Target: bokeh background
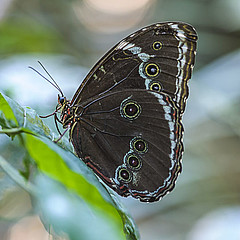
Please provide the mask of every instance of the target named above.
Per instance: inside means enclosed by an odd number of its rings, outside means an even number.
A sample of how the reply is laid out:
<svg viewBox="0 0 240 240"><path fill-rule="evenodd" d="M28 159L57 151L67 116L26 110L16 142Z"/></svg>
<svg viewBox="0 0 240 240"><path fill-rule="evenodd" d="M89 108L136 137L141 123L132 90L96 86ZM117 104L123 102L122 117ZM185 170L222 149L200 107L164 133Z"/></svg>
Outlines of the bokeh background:
<svg viewBox="0 0 240 240"><path fill-rule="evenodd" d="M141 27L155 22L170 21L183 21L192 24L197 30L199 37L196 61L193 77L190 81L190 94L184 119L185 131L185 152L183 158L183 171L178 180L174 191L159 202L151 204L144 204L130 198L120 199L129 210L138 225L142 240L203 240L240 239L240 89L240 0L123 0L119 1L109 0L0 0L0 91L15 99L22 105L30 106L43 115L52 112L57 102L57 91L47 82L27 67L30 66L42 71L36 61L40 60L59 84L67 97L71 98L84 77L97 60L111 47L127 35ZM0 172L0 189L0 240L45 240L49 238L38 217L32 213L32 205L28 194ZM15 158L17 166L21 154L7 136L0 135L0 154L6 158ZM54 128L52 119L46 119L46 123Z"/></svg>

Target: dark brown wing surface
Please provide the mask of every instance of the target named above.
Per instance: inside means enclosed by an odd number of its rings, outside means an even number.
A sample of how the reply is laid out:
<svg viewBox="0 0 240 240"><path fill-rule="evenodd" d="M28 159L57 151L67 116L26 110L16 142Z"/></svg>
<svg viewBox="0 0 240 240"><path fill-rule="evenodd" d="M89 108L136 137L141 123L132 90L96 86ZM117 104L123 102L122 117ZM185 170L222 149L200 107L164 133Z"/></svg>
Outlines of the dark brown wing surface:
<svg viewBox="0 0 240 240"><path fill-rule="evenodd" d="M75 124L72 133L72 143L77 153L95 172L106 183L120 194L124 196L131 194L134 198L139 198L143 201L150 201L157 200L168 192L174 185L178 174L181 170L181 166L180 162L183 148L182 141L182 134L183 128L179 116L179 111L175 106L171 99L165 94L142 90L124 90L124 91L112 93L99 98L87 107L83 113L80 120Z"/></svg>
<svg viewBox="0 0 240 240"><path fill-rule="evenodd" d="M185 23L172 22L154 24L144 28L132 34L121 41L108 52L93 68L82 83L72 99L71 104L74 109L74 121L72 125L70 138L77 154L108 185L121 195L126 196L130 195L143 201L157 201L174 187L177 177L181 171L181 161L183 149L182 137L183 133L183 127L181 121L189 91L188 82L191 76L195 59L197 35L193 27Z"/></svg>
<svg viewBox="0 0 240 240"><path fill-rule="evenodd" d="M104 94L111 91L119 91L123 89L149 89L162 92L169 94L179 108L182 114L185 108L185 103L188 96L188 88L187 84L191 76L195 58L197 35L193 27L185 23L171 22L154 24L144 28L132 34L121 41L108 52L93 68L87 76L75 94L72 100L73 105L87 101L92 97Z"/></svg>

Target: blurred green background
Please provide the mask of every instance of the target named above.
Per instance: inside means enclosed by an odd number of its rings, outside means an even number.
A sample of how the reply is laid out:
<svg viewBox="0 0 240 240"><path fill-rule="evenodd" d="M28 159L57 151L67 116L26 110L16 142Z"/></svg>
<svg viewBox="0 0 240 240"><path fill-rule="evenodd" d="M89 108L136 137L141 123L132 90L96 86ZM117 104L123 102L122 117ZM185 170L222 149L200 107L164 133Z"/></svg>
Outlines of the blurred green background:
<svg viewBox="0 0 240 240"><path fill-rule="evenodd" d="M54 109L57 101L57 90L28 68L29 64L39 70L38 59L42 62L59 84L67 97L71 98L84 77L97 60L112 46L127 35L141 27L155 22L170 21L183 21L195 26L199 36L196 64L192 78L189 83L190 93L184 118L185 134L185 152L183 156L183 170L173 192L157 203L148 204L129 198L120 199L129 210L138 225L142 240L203 240L240 239L240 137L240 0L123 0L119 1L109 0L53 0L49 1L39 0L0 0L0 91L24 105L34 108L42 115L51 113ZM48 236L38 217L32 214L30 197L19 187L15 185L0 171L0 240L46 240ZM0 154L6 158L15 159L16 165L23 154L6 136L0 135ZM46 123L54 128L53 119L46 119Z"/></svg>

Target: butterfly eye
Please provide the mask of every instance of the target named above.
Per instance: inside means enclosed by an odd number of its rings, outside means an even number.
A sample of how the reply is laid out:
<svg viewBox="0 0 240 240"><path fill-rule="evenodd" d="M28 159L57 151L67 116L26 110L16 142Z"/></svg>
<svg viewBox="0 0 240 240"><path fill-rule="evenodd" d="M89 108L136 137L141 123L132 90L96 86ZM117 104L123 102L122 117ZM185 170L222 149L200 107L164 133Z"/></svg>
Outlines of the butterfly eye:
<svg viewBox="0 0 240 240"><path fill-rule="evenodd" d="M65 100L65 98L63 97L59 97L59 102L62 106Z"/></svg>
<svg viewBox="0 0 240 240"><path fill-rule="evenodd" d="M140 137L135 137L135 138L131 140L130 144L133 150L137 151L139 153L146 153L148 151L148 147L146 141L144 140Z"/></svg>
<svg viewBox="0 0 240 240"><path fill-rule="evenodd" d="M141 168L142 164L142 162L140 158L136 155L132 153L129 153L125 156L124 160L125 164L130 168L133 170L139 170Z"/></svg>
<svg viewBox="0 0 240 240"><path fill-rule="evenodd" d="M162 43L158 41L155 41L152 46L154 50L160 50L162 47Z"/></svg>
<svg viewBox="0 0 240 240"><path fill-rule="evenodd" d="M151 77L155 77L159 74L160 70L159 66L157 64L153 63L150 63L146 65L145 68L145 72L147 75L147 76Z"/></svg>
<svg viewBox="0 0 240 240"><path fill-rule="evenodd" d="M127 119L132 120L138 118L141 112L141 107L137 102L132 100L127 100L129 101L124 100L121 104L120 108L120 112L121 116L122 116Z"/></svg>
<svg viewBox="0 0 240 240"><path fill-rule="evenodd" d="M132 180L132 176L129 171L125 168L120 168L118 171L118 177L119 181L124 181L122 182L128 183Z"/></svg>
<svg viewBox="0 0 240 240"><path fill-rule="evenodd" d="M160 92L162 89L162 87L160 83L156 81L154 81L149 84L149 89L151 90Z"/></svg>

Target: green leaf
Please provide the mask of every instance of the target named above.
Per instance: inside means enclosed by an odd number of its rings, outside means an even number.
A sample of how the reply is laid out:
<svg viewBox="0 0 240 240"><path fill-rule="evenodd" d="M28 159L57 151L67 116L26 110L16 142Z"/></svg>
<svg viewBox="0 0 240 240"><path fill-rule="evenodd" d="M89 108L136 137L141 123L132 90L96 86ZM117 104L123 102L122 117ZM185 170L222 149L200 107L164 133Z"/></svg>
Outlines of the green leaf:
<svg viewBox="0 0 240 240"><path fill-rule="evenodd" d="M9 164L7 160L5 160L1 155L0 157L0 165L3 170L17 183L24 189L29 192L32 193L34 192L34 188L32 184L25 179L16 169Z"/></svg>
<svg viewBox="0 0 240 240"><path fill-rule="evenodd" d="M37 187L39 191L37 197L36 201L38 208L42 213L42 220L48 230L49 222L51 223L50 233L52 229L58 234L64 231L68 236L72 240L86 239L91 240L121 240L126 238L122 235L122 231L115 222L103 211L96 210L87 202L74 193L69 191L57 182L43 175L42 175L37 178Z"/></svg>
<svg viewBox="0 0 240 240"><path fill-rule="evenodd" d="M44 124L42 120L38 115L35 110L34 110L29 107L21 107L18 103L6 96L0 93L0 124L3 129L0 133L5 133L8 135L14 136L20 133L31 133L37 135L45 136L52 140L56 139L60 136L55 136L55 135L46 124ZM64 135L58 143L60 145L64 148L73 151L73 147Z"/></svg>
<svg viewBox="0 0 240 240"><path fill-rule="evenodd" d="M20 132L26 132L30 133L31 132L37 134L46 136L50 138L52 138L52 133L49 128L45 125L43 123L34 110L28 107L22 107L17 103L13 100L6 96L0 93L0 124L4 130L4 128L10 129L11 127L11 130L6 130L6 133L11 134L12 132L12 134Z"/></svg>
<svg viewBox="0 0 240 240"><path fill-rule="evenodd" d="M25 118L24 125L24 129L27 129L34 133L39 135L48 137L48 138L52 139L54 138L54 134L53 133L49 128L48 126L44 124L42 120L40 119L35 110L34 110L29 107L24 107Z"/></svg>
<svg viewBox="0 0 240 240"><path fill-rule="evenodd" d="M34 160L37 166L37 171L55 180L57 184L63 186L66 191L75 195L83 205L86 205L87 212L91 211L98 219L104 218L103 222L110 226L114 226L114 231L118 237L114 239L138 239L139 237L136 227L131 217L127 214L123 208L114 198L114 194L108 192L95 175L83 162L72 153L72 146L66 140L61 143L62 148L52 141L54 135L48 127L43 123L34 110L27 108L20 107L16 102L2 95L0 103L5 101L5 107L0 110L3 114L0 117L0 123L4 119L6 124L1 126L3 127L1 132L14 135L21 136L22 147L29 153L30 159ZM15 170L16 176L21 176L21 178L15 178L11 166L0 161L0 164L9 175L19 184L24 187L21 174ZM34 195L38 201L43 198L39 194L42 190L37 186L35 191L31 190L30 194ZM44 186L46 191L48 190L48 186ZM15 121L14 126L10 121ZM46 211L43 206L42 212ZM23 176L30 176L28 173ZM25 161L29 161L27 157ZM30 169L26 162L28 169Z"/></svg>
<svg viewBox="0 0 240 240"><path fill-rule="evenodd" d="M64 185L68 190L73 191L87 203L93 208L101 212L110 219L117 225L119 229L123 229L123 223L121 218L118 212L111 203L108 202L102 197L108 195L108 193L104 187L100 184L98 180L90 169L81 161L75 156L71 153L66 151L59 147L48 139L42 137L38 138L32 135L26 135L26 146L28 150L30 155L34 160L37 164L38 168L45 174L56 180Z"/></svg>
<svg viewBox="0 0 240 240"><path fill-rule="evenodd" d="M2 127L7 128L14 127L18 127L19 125L19 124L15 116L15 114L13 110L15 108L14 106L12 110L12 108L10 105L10 102L12 102L12 100L5 96L0 93L0 123ZM19 105L16 109L21 109L21 107Z"/></svg>
<svg viewBox="0 0 240 240"><path fill-rule="evenodd" d="M7 159L7 161L8 165L12 164L13 168L18 172L16 173L23 172L27 172L26 170L28 170L27 166L23 165L22 159L27 157L27 151L22 147L17 144L16 145L17 141L9 141L9 138L1 135L0 138L0 151L1 157ZM5 196L10 192L15 192L18 187L16 181L13 181L11 177L5 172L0 167L0 206L4 206L6 199ZM9 202L8 206L11 204ZM29 171L28 171L29 174L31 172ZM31 163L33 162L32 160ZM31 170L32 172L32 167Z"/></svg>

